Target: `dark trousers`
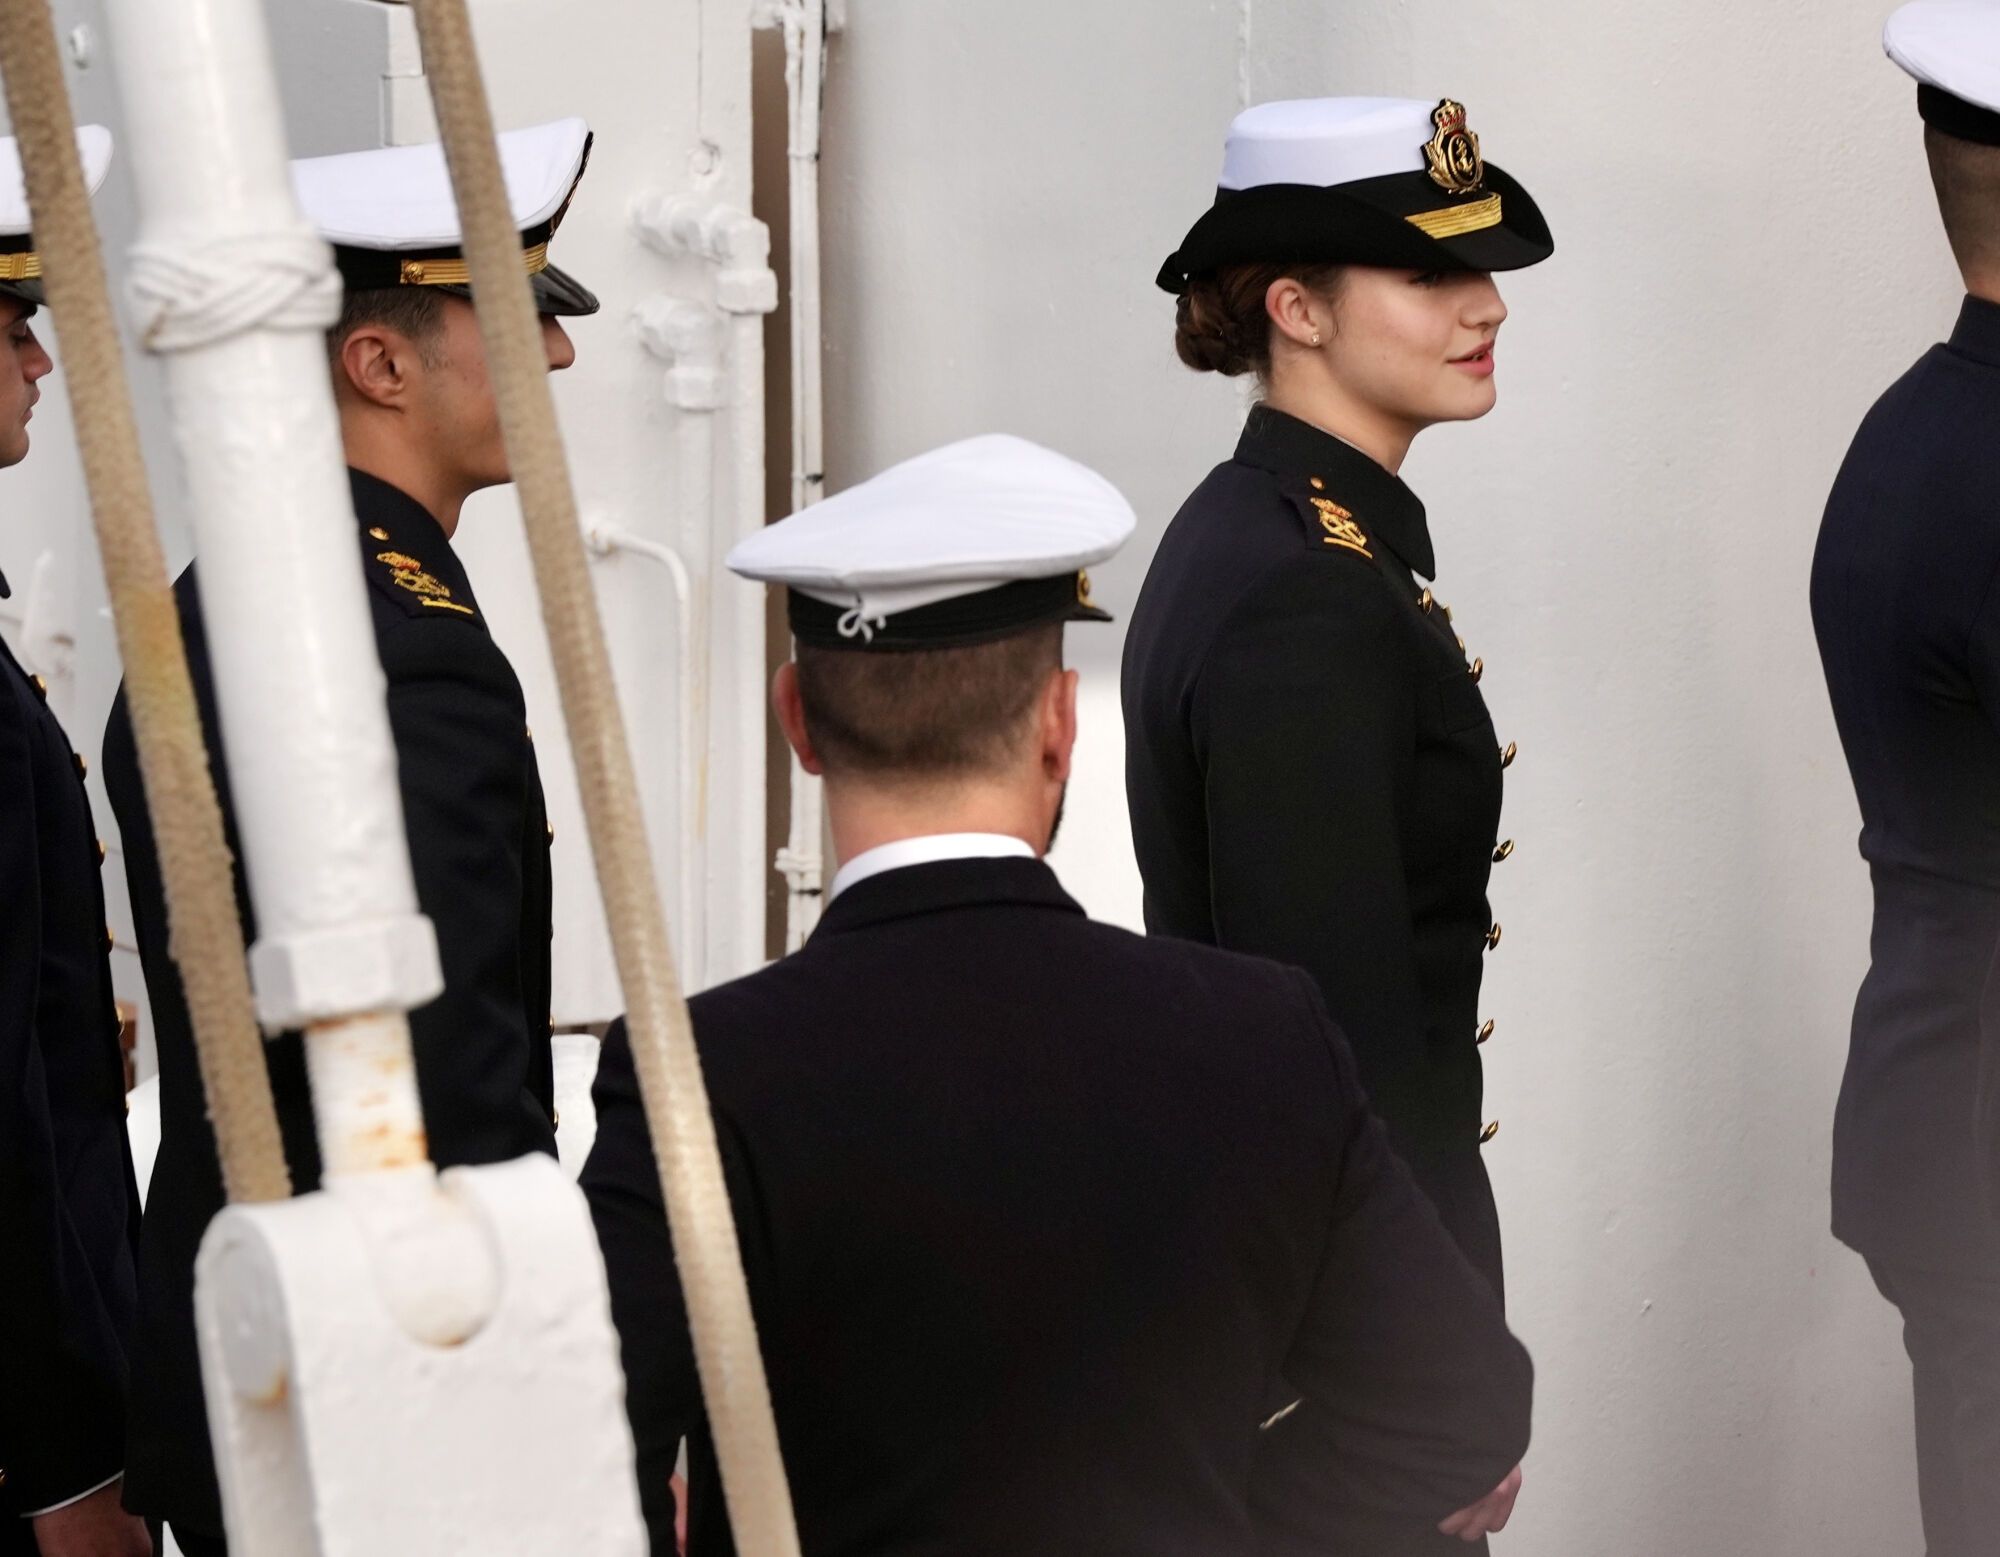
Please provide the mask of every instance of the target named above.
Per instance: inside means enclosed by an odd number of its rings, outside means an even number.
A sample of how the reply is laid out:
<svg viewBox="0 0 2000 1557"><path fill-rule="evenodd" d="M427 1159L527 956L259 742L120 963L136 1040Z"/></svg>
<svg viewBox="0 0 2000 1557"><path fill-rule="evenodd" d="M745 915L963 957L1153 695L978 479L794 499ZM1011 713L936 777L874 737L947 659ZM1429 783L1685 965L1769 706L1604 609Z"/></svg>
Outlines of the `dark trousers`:
<svg viewBox="0 0 2000 1557"><path fill-rule="evenodd" d="M173 1536L184 1557L227 1557L227 1548L224 1539L174 1527ZM148 1523L154 1542L156 1551L163 1551L163 1528L160 1523L149 1519Z"/></svg>
<svg viewBox="0 0 2000 1557"><path fill-rule="evenodd" d="M1912 1362L1920 1500L1928 1557L1991 1557L2000 1550L2000 1280L1974 1275L1926 1270L1871 1258L1867 1263L1878 1288L1903 1314L1905 1347Z"/></svg>

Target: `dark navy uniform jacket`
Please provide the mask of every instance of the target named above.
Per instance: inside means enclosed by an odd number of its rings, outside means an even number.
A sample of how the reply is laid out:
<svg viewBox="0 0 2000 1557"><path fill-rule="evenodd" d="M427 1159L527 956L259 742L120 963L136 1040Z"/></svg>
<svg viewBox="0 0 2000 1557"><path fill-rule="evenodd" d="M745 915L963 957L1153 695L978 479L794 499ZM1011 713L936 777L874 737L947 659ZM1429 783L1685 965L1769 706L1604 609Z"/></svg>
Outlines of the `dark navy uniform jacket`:
<svg viewBox="0 0 2000 1557"><path fill-rule="evenodd" d="M1858 996L1834 1136L1833 1231L1862 1254L1931 1268L2000 1274L2000 1226L1980 1191L1980 1140L1974 1131L1983 995L2000 936L2000 304L1968 298L1950 342L1934 347L1880 399L1861 426L1828 500L1812 572L1812 609L1831 701L1862 813L1861 851L1870 868L1875 900L1870 969Z"/></svg>
<svg viewBox="0 0 2000 1557"><path fill-rule="evenodd" d="M128 1363L137 1305L133 1263L140 1215L125 1131L124 1073L110 967L99 851L80 760L48 705L45 689L0 642L0 1555L35 1550L31 1530L21 1516L64 1503L116 1477L123 1467Z"/></svg>
<svg viewBox="0 0 2000 1557"><path fill-rule="evenodd" d="M1281 412L1254 409L1235 454L1191 495L1159 544L1126 637L1123 683L1129 804L1149 930L1287 961L1311 971L1359 1059L1362 1077L1397 1146L1414 1155L1474 1150L1482 1132L1479 986L1494 928L1485 894L1497 847L1504 760L1472 666L1422 582L1436 570L1423 505L1401 481L1351 446Z"/></svg>
<svg viewBox="0 0 2000 1557"><path fill-rule="evenodd" d="M549 1034L551 905L550 832L518 680L479 611L469 582L439 523L421 506L388 484L357 472L351 478L376 637L382 663L419 905L436 928L446 988L435 1002L410 1014L430 1154L439 1167L509 1160L530 1151L553 1151L553 1089ZM222 1528L193 1331L193 1262L206 1226L224 1200L181 980L170 953L164 891L122 691L104 738L105 781L122 830L133 908L159 1045L163 1129L142 1235L140 1278L144 1303L135 1378L127 1504L215 1535ZM256 934L233 821L202 615L229 605L203 599L191 567L176 586L188 658L229 830L247 942ZM292 1033L265 1048L295 1191L316 1187L320 1171L301 1040Z"/></svg>
<svg viewBox="0 0 2000 1557"><path fill-rule="evenodd" d="M1526 1446L1532 1372L1488 1288L1457 1252L1365 1108L1350 1051L1298 970L1091 923L1040 861L978 859L916 864L861 880L835 899L806 948L768 969L694 998L692 1006L805 1549L821 1557L909 1554L1196 1557L1342 1550L1313 1519L1330 1507L1435 1522L1490 1490ZM608 1040L596 1089L599 1135L584 1174L610 1276L654 1553L673 1552L669 1478L679 1438L692 1433L692 1553L730 1551L631 1054L621 1024ZM1255 1477L1255 1447L1290 1430L1301 1396L1333 1422L1338 1452L1319 1462L1310 1506L1297 1509Z"/></svg>

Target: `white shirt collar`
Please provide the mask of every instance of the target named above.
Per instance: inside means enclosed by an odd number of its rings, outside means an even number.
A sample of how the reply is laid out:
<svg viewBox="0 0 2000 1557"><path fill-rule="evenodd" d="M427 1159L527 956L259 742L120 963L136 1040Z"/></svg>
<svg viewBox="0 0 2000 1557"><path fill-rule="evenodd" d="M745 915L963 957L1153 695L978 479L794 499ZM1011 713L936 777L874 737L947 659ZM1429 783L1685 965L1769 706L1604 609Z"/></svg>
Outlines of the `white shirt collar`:
<svg viewBox="0 0 2000 1557"><path fill-rule="evenodd" d="M921 836L898 840L867 850L844 863L834 876L827 898L829 904L847 889L872 876L913 865L965 858L1036 858L1035 850L1024 840L1008 835L974 832Z"/></svg>

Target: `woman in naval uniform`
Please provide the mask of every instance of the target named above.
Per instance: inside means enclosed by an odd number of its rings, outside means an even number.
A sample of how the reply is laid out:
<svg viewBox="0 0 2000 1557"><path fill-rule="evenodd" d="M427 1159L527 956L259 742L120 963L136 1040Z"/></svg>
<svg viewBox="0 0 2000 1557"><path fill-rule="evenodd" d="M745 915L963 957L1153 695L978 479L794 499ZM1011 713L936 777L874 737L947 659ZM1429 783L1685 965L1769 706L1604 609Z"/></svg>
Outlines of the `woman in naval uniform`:
<svg viewBox="0 0 2000 1557"><path fill-rule="evenodd" d="M1437 570L1423 504L1396 474L1417 434L1433 424L1481 417L1495 404L1494 339L1507 313L1489 273L1534 265L1553 251L1548 227L1525 190L1484 159L1458 103L1329 98L1252 107L1231 125L1219 193L1157 279L1179 298L1177 352L1196 371L1257 375L1262 391L1235 452L1189 498L1161 540L1130 625L1123 670L1128 795L1149 930L1297 963L1316 977L1396 1145L1470 1262L1502 1290L1501 1244L1483 1159L1480 1047L1496 1029L1477 1007L1483 960L1502 938L1486 901L1489 872L1513 850L1498 834L1504 771L1515 753L1498 742L1479 687L1481 673L1429 585Z"/></svg>

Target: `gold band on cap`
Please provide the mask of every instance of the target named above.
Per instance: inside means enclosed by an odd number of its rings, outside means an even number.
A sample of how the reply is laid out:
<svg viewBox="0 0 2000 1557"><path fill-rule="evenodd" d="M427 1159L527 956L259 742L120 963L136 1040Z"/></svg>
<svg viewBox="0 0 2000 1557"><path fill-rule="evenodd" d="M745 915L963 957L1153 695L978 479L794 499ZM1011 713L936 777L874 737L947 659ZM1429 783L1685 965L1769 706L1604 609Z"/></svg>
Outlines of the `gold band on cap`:
<svg viewBox="0 0 2000 1557"><path fill-rule="evenodd" d="M42 278L43 273L41 259L37 251L18 251L12 253L0 254L0 281L15 282Z"/></svg>
<svg viewBox="0 0 2000 1557"><path fill-rule="evenodd" d="M461 257L404 261L401 266L400 283L404 285L469 285L472 279L468 262ZM523 250L525 271L532 276L549 268L548 244L544 242Z"/></svg>
<svg viewBox="0 0 2000 1557"><path fill-rule="evenodd" d="M1502 222L1502 197L1496 193L1471 202L1407 216L1406 220L1434 239L1445 239L1497 226Z"/></svg>

